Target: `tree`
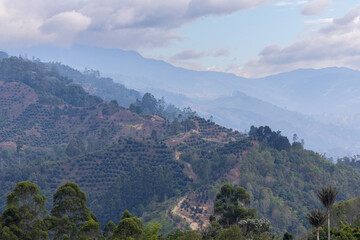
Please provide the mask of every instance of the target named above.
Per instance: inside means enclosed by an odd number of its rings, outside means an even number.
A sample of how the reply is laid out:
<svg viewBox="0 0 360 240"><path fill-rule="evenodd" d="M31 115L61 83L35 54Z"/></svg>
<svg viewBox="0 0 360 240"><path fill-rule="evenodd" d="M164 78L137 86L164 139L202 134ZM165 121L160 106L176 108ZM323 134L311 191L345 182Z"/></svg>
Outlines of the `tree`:
<svg viewBox="0 0 360 240"><path fill-rule="evenodd" d="M73 136L70 140L70 141L66 149L66 153L69 157L73 157L78 156L85 153L85 145L81 138L77 136Z"/></svg>
<svg viewBox="0 0 360 240"><path fill-rule="evenodd" d="M179 229L177 229L172 233L171 233L167 236L166 240L175 240L182 236L183 236L187 233L186 232Z"/></svg>
<svg viewBox="0 0 360 240"><path fill-rule="evenodd" d="M140 219L136 217L131 217L130 211L126 210L125 210L118 225L115 230L113 235L116 239L118 238L120 239L137 238L143 233L143 227Z"/></svg>
<svg viewBox="0 0 360 240"><path fill-rule="evenodd" d="M0 226L0 239L5 240L18 240L19 238L12 232L10 228L6 226L4 227L1 226L1 223Z"/></svg>
<svg viewBox="0 0 360 240"><path fill-rule="evenodd" d="M151 223L147 225L144 231L143 238L145 240L158 240L159 238L159 232L162 226L158 223L152 224Z"/></svg>
<svg viewBox="0 0 360 240"><path fill-rule="evenodd" d="M142 110L140 106L133 103L131 105L130 103L129 110L138 114L139 114L143 111Z"/></svg>
<svg viewBox="0 0 360 240"><path fill-rule="evenodd" d="M209 226L202 231L201 236L202 234L202 239L206 240L209 239L216 239L219 234L221 233L222 229L221 225L217 222L216 221L212 221Z"/></svg>
<svg viewBox="0 0 360 240"><path fill-rule="evenodd" d="M285 232L283 236L283 240L293 240L293 238L292 234L291 234L287 232Z"/></svg>
<svg viewBox="0 0 360 240"><path fill-rule="evenodd" d="M222 187L220 191L217 195L214 207L214 215L210 217L210 220L216 220L223 226L227 226L237 224L240 220L250 218L255 218L255 209L247 209L244 207L250 204L250 197L244 188L240 187L235 188L229 184L227 184Z"/></svg>
<svg viewBox="0 0 360 240"><path fill-rule="evenodd" d="M16 152L18 153L23 150L24 144L22 140L17 140L16 143Z"/></svg>
<svg viewBox="0 0 360 240"><path fill-rule="evenodd" d="M239 223L239 227L240 227L242 231L244 236L247 238L251 238L257 237L262 238L261 235L266 233L270 231L270 221L267 219L248 219L244 220L241 220Z"/></svg>
<svg viewBox="0 0 360 240"><path fill-rule="evenodd" d="M310 224L314 227L315 227L317 235L317 240L319 240L319 231L322 230L322 227L326 220L326 213L319 209L315 209L311 211L311 214L308 213L307 215L307 219Z"/></svg>
<svg viewBox="0 0 360 240"><path fill-rule="evenodd" d="M7 207L3 213L1 217L1 221L4 228L3 234L12 235L9 231L10 231L20 239L40 239L47 238L46 226L42 218L46 212L45 206L46 202L46 197L39 194L39 189L36 184L32 183L28 181L24 181L17 184L12 193L7 196Z"/></svg>
<svg viewBox="0 0 360 240"><path fill-rule="evenodd" d="M132 215L131 214L128 210L125 210L123 213L122 218L121 216L121 220L128 218L131 218Z"/></svg>
<svg viewBox="0 0 360 240"><path fill-rule="evenodd" d="M328 226L328 240L330 240L330 210L335 201L338 194L336 187L332 187L331 185L327 186L323 186L319 191L318 189L317 195L319 199L324 206L327 210Z"/></svg>
<svg viewBox="0 0 360 240"><path fill-rule="evenodd" d="M86 205L86 194L81 190L77 184L72 182L68 182L59 188L54 195L53 200L53 207L51 211L52 216L56 218L53 222L55 224L52 228L56 236L61 236L67 234L70 238L74 238L74 237L80 229L81 225L82 225L87 221L91 219L90 215L90 211Z"/></svg>
<svg viewBox="0 0 360 240"><path fill-rule="evenodd" d="M224 230L219 236L217 239L220 240L245 240L245 238L242 234L242 232L238 225L233 225L228 229Z"/></svg>
<svg viewBox="0 0 360 240"><path fill-rule="evenodd" d="M194 231L187 231L184 235L177 238L175 239L178 240L201 240L202 238L200 234L198 232Z"/></svg>
<svg viewBox="0 0 360 240"><path fill-rule="evenodd" d="M158 103L154 96L150 93L145 93L142 99L141 104L141 108L143 113L157 113L158 107Z"/></svg>
<svg viewBox="0 0 360 240"><path fill-rule="evenodd" d="M116 226L113 221L109 221L105 226L104 228L103 235L103 236L107 238L107 237L111 237L113 235L114 231L116 228Z"/></svg>
<svg viewBox="0 0 360 240"><path fill-rule="evenodd" d="M99 234L100 230L100 224L91 218L91 219L87 221L82 225L80 229L81 229L82 236L83 235L88 239L95 239L98 234Z"/></svg>
<svg viewBox="0 0 360 240"><path fill-rule="evenodd" d="M117 227L114 232L114 236L120 238L120 239L135 238L139 236L140 236L143 231L140 220L138 218L134 217L132 218L126 218L120 221Z"/></svg>

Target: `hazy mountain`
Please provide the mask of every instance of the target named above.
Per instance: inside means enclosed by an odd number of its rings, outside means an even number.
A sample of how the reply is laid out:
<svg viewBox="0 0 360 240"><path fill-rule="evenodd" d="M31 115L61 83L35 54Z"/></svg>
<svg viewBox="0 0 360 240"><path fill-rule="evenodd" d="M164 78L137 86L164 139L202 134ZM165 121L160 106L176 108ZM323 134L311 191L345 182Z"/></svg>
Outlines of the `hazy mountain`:
<svg viewBox="0 0 360 240"><path fill-rule="evenodd" d="M230 95L234 92L240 91L252 96L290 110L308 114L337 113L349 114L360 113L360 72L344 68L302 69L258 79L246 79L232 74L204 71L194 71L175 67L163 61L145 58L136 52L116 49L109 49L81 46L75 46L68 49L49 47L34 48L23 50L22 54L29 57L35 56L47 61L57 60L78 68L91 68L99 70L104 75L109 75L122 82L127 86L141 90L147 90L155 88L175 93L179 93L189 96L205 97L226 95Z"/></svg>
<svg viewBox="0 0 360 240"><path fill-rule="evenodd" d="M243 93L238 92L230 96L225 96L212 100L192 99L179 94L173 94L163 91L155 91L154 94L165 96L165 98L172 102L176 101L181 106L189 106L193 109L196 109L199 114L208 118L213 117L213 121L230 128L238 129L244 132L248 131L251 125L257 126L266 125L270 126L274 129L279 130L291 140L295 132L300 139L304 139L306 147L317 151L321 153L326 153L328 157L340 157L346 155L352 155L360 151L360 143L357 136L360 134L359 128L354 128L350 125L355 123L356 118L348 119L349 124L339 124L342 120L324 122L309 116L293 111L286 110L264 101L249 96Z"/></svg>
<svg viewBox="0 0 360 240"><path fill-rule="evenodd" d="M135 51L126 51L118 49L109 49L81 46L76 46L66 49L51 47L40 47L23 50L20 54L29 58L34 56L39 58L43 61L60 61L65 64L81 69L88 68L97 69L105 76L107 75L112 77L116 80L120 81L129 87L144 91L154 88L170 91L174 93L180 93L198 95L202 96L228 94L231 89L230 84L242 79L232 74L216 72L208 72L194 71L181 68L175 67L165 62L152 59L148 59L143 57ZM18 52L10 54L18 55ZM225 85L224 82L230 82Z"/></svg>
<svg viewBox="0 0 360 240"><path fill-rule="evenodd" d="M82 46L75 46L68 49L49 47L33 48L24 50L21 54L28 57L35 56L47 61L60 61L80 69L89 68L98 69L106 76L110 76L128 87L145 92L149 91L159 98L164 96L167 101L181 107L191 106L195 110L207 117L213 114L214 120L226 126L242 130L249 129L250 125L268 125L280 130L290 138L294 132L305 139L308 147L321 152L325 151L334 156L359 152L360 145L356 135L358 118L356 114L360 112L360 72L344 68L303 69L258 79L247 79L231 74L216 72L196 71L175 67L163 61L144 58L138 52L115 49L106 49Z"/></svg>
<svg viewBox="0 0 360 240"><path fill-rule="evenodd" d="M246 91L250 95L270 102L278 106L304 113L309 114L337 113L346 114L360 113L360 72L345 68L335 68L313 69L301 69L264 78L251 80Z"/></svg>

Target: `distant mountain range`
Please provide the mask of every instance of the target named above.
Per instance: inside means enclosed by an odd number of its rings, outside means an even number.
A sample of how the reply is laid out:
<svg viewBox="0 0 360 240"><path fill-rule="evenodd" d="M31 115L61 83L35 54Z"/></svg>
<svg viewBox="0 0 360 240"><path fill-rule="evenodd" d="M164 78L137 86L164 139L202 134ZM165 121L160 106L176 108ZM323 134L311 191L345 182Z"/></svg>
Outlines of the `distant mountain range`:
<svg viewBox="0 0 360 240"><path fill-rule="evenodd" d="M305 140L306 146L321 153L326 152L328 156L338 157L360 152L360 141L357 136L360 132L360 128L357 123L360 115L360 72L344 68L302 69L258 79L248 79L227 73L189 70L173 66L163 61L145 58L136 52L116 49L107 49L83 46L74 46L68 49L49 47L32 48L10 54L39 58L44 61L58 61L80 69L97 69L105 76L109 76L128 87L143 92L150 92L159 97L164 96L166 100L180 107L185 107L189 106L205 117L213 116L214 121L235 129L244 130L249 129L250 125L269 125L273 128L281 131L286 135L291 138L294 133Z"/></svg>

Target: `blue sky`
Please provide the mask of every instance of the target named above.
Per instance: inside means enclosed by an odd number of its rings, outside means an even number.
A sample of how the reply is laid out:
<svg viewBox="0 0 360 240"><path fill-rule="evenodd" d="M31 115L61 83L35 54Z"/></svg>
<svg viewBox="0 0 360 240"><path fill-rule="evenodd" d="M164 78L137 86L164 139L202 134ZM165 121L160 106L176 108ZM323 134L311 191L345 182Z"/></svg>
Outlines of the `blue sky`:
<svg viewBox="0 0 360 240"><path fill-rule="evenodd" d="M21 0L0 0L0 43L4 50L12 51L32 46L53 45L64 47L78 44L136 50L144 56L164 60L178 66L199 70L212 70L229 72L248 77L259 77L300 68L319 68L335 66L358 69L360 65L360 11L359 2L354 0L177 0L102 0L65 0L57 2L42 0L25 1Z"/></svg>

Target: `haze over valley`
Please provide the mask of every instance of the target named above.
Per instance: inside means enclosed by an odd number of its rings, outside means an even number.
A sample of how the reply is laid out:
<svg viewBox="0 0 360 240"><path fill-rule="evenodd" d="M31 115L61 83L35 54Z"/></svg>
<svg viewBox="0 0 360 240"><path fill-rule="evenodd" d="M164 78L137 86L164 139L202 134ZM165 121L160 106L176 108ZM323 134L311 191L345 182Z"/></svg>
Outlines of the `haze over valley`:
<svg viewBox="0 0 360 240"><path fill-rule="evenodd" d="M354 0L178 0L94 1L0 0L0 240L261 240L347 240L359 239L360 233L360 37L360 4Z"/></svg>

